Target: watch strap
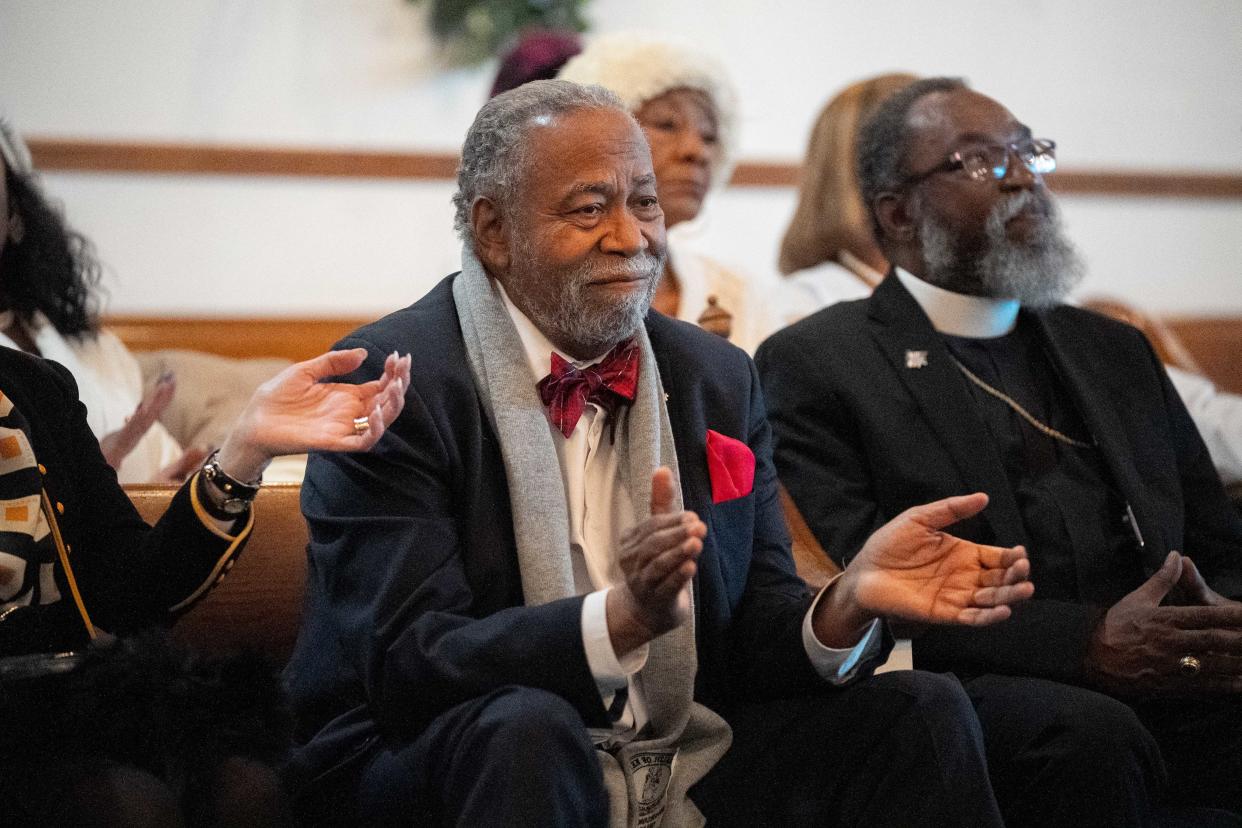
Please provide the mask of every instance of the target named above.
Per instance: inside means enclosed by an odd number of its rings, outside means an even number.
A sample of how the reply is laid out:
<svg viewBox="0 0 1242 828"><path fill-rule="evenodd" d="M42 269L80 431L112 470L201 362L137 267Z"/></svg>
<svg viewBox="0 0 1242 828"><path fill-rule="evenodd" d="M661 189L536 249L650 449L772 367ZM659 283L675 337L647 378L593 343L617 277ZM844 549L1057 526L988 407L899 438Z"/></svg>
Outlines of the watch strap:
<svg viewBox="0 0 1242 828"><path fill-rule="evenodd" d="M221 490L210 482L206 475L201 471L196 475L195 484L198 488L196 495L197 503L206 514L212 518L222 522L234 522L247 513L253 499L225 496ZM220 502L216 502L221 496L225 498Z"/></svg>
<svg viewBox="0 0 1242 828"><path fill-rule="evenodd" d="M253 482L244 482L226 473L218 462L218 448L208 456L202 468L202 473L209 483L222 493L227 498L240 498L246 500L253 500L259 492L261 483L261 477Z"/></svg>

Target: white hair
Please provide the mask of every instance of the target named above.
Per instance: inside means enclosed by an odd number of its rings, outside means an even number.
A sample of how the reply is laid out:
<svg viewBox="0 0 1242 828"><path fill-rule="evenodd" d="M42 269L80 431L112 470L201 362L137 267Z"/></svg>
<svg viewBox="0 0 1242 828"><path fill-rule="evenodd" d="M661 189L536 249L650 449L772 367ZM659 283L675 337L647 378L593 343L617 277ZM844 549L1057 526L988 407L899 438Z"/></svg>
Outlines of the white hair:
<svg viewBox="0 0 1242 828"><path fill-rule="evenodd" d="M612 109L629 115L615 93L598 86L586 86L559 80L542 80L528 83L490 99L478 112L465 138L457 173L457 190L453 197L455 208L455 228L460 238L468 244L472 243L471 211L476 200L482 197L491 198L503 210L510 209L515 188L524 178L529 132L535 126L572 111L596 109Z"/></svg>
<svg viewBox="0 0 1242 828"><path fill-rule="evenodd" d="M582 52L568 61L558 74L559 78L579 83L597 84L615 92L629 111L634 114L645 103L675 89L688 88L700 91L707 96L714 110L719 131L720 161L713 171L713 185L718 186L726 182L731 174L736 152L737 128L737 93L722 64L686 40L624 32L605 35L592 39Z"/></svg>

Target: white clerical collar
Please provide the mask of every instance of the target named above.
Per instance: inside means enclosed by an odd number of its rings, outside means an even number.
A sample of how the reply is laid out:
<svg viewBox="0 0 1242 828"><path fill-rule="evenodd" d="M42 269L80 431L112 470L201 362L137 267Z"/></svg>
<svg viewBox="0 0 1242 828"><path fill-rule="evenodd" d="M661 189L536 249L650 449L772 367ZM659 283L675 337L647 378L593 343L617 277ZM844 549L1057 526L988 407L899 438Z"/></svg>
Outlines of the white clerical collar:
<svg viewBox="0 0 1242 828"><path fill-rule="evenodd" d="M1006 334L1013 330L1021 303L1015 299L1002 299L961 294L946 290L922 280L900 267L896 267L895 271L898 278L926 314L937 332L954 336L973 338L995 338Z"/></svg>
<svg viewBox="0 0 1242 828"><path fill-rule="evenodd" d="M600 361L604 355L591 360L577 360L556 347L518 307L513 303L503 285L496 280L504 305L514 323L521 341L535 381L540 381L551 372L551 354L556 351L562 358L580 368Z"/></svg>

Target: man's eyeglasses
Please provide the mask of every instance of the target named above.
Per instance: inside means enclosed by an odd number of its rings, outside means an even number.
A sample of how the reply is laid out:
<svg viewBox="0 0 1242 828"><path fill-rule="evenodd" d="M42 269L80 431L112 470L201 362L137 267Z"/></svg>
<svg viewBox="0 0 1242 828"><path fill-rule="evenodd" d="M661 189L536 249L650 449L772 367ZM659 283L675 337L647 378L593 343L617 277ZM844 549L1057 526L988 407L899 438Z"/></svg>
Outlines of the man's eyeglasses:
<svg viewBox="0 0 1242 828"><path fill-rule="evenodd" d="M918 183L935 174L960 169L964 170L969 178L978 181L1000 181L1007 175L1011 158L1016 156L1031 173L1038 175L1046 175L1056 171L1055 141L1047 139L1028 139L1004 145L986 145L954 152L942 163L924 172L907 177L903 183L907 185Z"/></svg>

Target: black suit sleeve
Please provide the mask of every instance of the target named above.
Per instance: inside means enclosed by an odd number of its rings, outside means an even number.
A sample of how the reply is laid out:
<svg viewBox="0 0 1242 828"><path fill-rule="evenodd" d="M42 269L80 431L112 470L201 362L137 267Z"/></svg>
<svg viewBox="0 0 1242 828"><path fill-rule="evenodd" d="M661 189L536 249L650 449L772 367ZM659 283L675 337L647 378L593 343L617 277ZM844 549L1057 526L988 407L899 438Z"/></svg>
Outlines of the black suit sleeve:
<svg viewBox="0 0 1242 828"><path fill-rule="evenodd" d="M748 443L756 458L754 491L755 509L752 557L745 593L732 623L732 668L737 686L745 688L750 698L765 699L818 691L824 688L824 681L811 665L802 637L802 626L811 601L806 585L797 575L789 549L789 539L778 494L778 479L772 456L772 434L755 365L751 362L750 431ZM887 635L875 664L882 662L892 644Z"/></svg>
<svg viewBox="0 0 1242 828"><path fill-rule="evenodd" d="M908 492L889 490L877 481L853 407L842 400L828 366L814 357L820 351L798 336L803 330L788 330L764 343L756 357L769 405L776 442L775 458L782 480L813 533L829 555L841 565L847 564L876 529L909 505L903 502ZM917 667L968 672L998 671L1013 674L1042 676L1067 681L1080 681L1087 639L1103 612L1097 608L1061 601L1047 601L1036 598L1016 608L1010 620L985 628L923 627L914 649ZM887 457L882 461L907 467L906 477L918 478L918 471L907 468L921 460L911 457ZM876 422L870 433L909 426L894 417L891 422ZM889 417L888 412L877 410L876 417ZM952 493L936 493L929 501Z"/></svg>
<svg viewBox="0 0 1242 828"><path fill-rule="evenodd" d="M573 703L589 724L607 725L604 707L586 662L581 630L581 596L537 606L514 606L493 611L477 605L465 567L466 556L504 554L495 550L468 550L464 520L493 521L493 515L467 513L460 464L453 454L462 447L452 434L453 424L425 405L417 367L402 415L371 452L364 454L315 454L310 458L301 501L310 531L311 607L310 630L329 630L336 640L323 646L336 647L361 686L370 715L388 732L416 733L441 711L505 685L521 685L553 691ZM363 340L345 341L339 347L366 347L370 355L351 380L378 374L387 351Z"/></svg>
<svg viewBox="0 0 1242 828"><path fill-rule="evenodd" d="M1134 410L1149 412L1144 426L1132 426L1135 434L1145 434L1147 439L1168 441L1176 457L1177 473L1166 478L1181 490L1147 492L1150 498L1174 509L1165 520L1183 524L1181 550L1193 558L1213 588L1232 598L1242 593L1239 563L1242 524L1224 492L1207 451L1180 398L1147 340L1135 330L1125 329L1133 344L1123 362L1130 367L1129 380L1144 399ZM1083 683L1086 652L1091 636L1108 608L1061 601L1044 600L1037 598L1015 608L1012 619L995 626L976 630L949 628L932 630L920 638L916 650L919 666L975 672L989 671L1042 676L1070 682ZM1178 547L1175 533L1163 539L1148 538L1161 548ZM1139 468L1148 485L1167 476ZM1160 526L1155 531L1170 533L1172 526Z"/></svg>
<svg viewBox="0 0 1242 828"><path fill-rule="evenodd" d="M866 457L861 450L864 441L852 422L849 408L841 403L821 361L815 358L816 350L793 336L779 335L766 341L759 349L756 360L775 436L775 463L781 479L825 552L841 566L847 565L873 531L885 522Z"/></svg>

